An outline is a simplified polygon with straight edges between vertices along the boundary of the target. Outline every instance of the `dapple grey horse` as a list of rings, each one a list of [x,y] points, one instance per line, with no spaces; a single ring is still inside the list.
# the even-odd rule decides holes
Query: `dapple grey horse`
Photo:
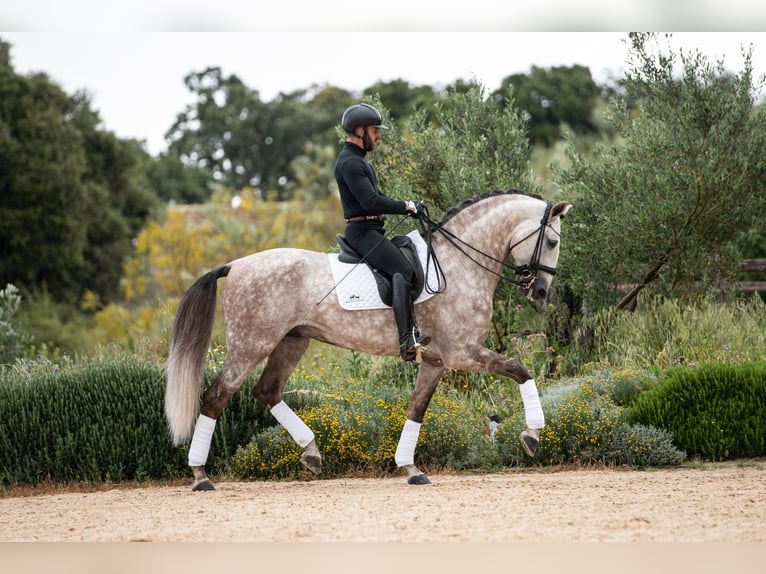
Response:
[[[205,468],[216,421],[231,396],[260,361],[268,360],[253,390],[254,398],[264,404],[304,450],[300,461],[315,474],[321,470],[321,457],[312,431],[283,400],[283,388],[312,339],[374,355],[399,356],[399,340],[391,309],[345,310],[336,297],[325,297],[335,286],[327,254],[291,248],[278,248],[255,253],[228,263],[201,276],[182,297],[175,316],[167,368],[165,411],[175,445],[191,440],[189,462],[193,475],[193,490],[213,490]],[[554,204],[516,190],[481,194],[448,211],[439,223],[432,222],[430,240],[446,288],[416,306],[419,326],[432,336],[432,342],[420,351],[418,375],[395,457],[396,466],[406,471],[409,484],[429,484],[429,480],[414,463],[414,452],[423,418],[441,375],[448,369],[472,371],[513,378],[519,385],[528,427],[521,435],[522,446],[533,456],[545,421],[534,380],[525,366],[484,347],[493,312],[493,295],[499,280],[510,267],[523,295],[534,300],[545,298],[558,262],[561,221],[572,205],[563,201]],[[222,299],[227,353],[223,367],[198,404],[216,309],[217,281],[225,276]],[[508,266],[509,255],[515,264]]]

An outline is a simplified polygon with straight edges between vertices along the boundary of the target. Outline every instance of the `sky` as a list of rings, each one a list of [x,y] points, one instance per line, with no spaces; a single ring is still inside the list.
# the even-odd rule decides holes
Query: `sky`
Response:
[[[547,32],[531,31],[494,23],[508,16],[507,3],[496,0],[473,0],[469,18],[445,23],[443,11],[424,12],[423,4],[412,1],[400,8],[411,16],[402,23],[348,1],[303,4],[298,0],[288,8],[253,11],[265,1],[242,4],[235,17],[224,9],[231,0],[203,4],[185,0],[182,19],[169,18],[173,9],[180,11],[179,2],[135,0],[130,14],[119,10],[78,20],[76,7],[110,5],[89,0],[43,4],[44,0],[4,1],[10,11],[0,12],[0,38],[11,44],[11,62],[18,74],[44,72],[70,95],[81,89],[87,92],[106,129],[121,137],[144,141],[148,151],[154,155],[165,149],[164,135],[193,99],[182,80],[187,74],[213,66],[221,67],[225,75],[236,74],[266,102],[280,94],[317,85],[332,85],[358,93],[376,82],[402,79],[413,85],[446,86],[458,79],[477,80],[493,91],[507,75],[530,72],[531,67],[585,65],[598,83],[621,77],[627,68],[627,32],[608,31],[558,31],[555,21],[547,19]],[[699,50],[714,61],[722,59],[731,72],[742,70],[742,48],[752,44],[755,76],[766,75],[766,33],[735,31],[674,32],[670,44],[676,50]],[[627,14],[639,23],[651,16],[652,0],[646,0]],[[334,24],[333,16],[351,8],[362,15],[360,26],[347,19],[343,25]],[[320,21],[310,20],[317,4],[328,4],[340,4],[340,11],[324,10]],[[534,29],[544,18],[527,9],[525,23]],[[393,0],[379,9],[390,15],[400,0]],[[711,0],[696,0],[690,6],[712,6]]]

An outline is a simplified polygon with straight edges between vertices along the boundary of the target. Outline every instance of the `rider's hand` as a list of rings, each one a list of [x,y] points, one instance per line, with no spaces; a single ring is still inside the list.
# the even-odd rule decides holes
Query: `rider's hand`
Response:
[[[418,218],[424,213],[425,205],[422,201],[418,200],[414,201],[406,201],[406,208],[410,215],[409,217]]]

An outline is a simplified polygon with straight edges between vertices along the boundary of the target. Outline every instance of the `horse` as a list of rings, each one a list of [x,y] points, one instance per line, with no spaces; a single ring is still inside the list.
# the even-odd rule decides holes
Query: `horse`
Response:
[[[313,474],[321,472],[321,456],[313,432],[283,400],[283,388],[312,339],[343,348],[380,356],[400,356],[398,333],[391,309],[349,310],[342,307],[336,297],[326,297],[336,287],[327,254],[294,248],[274,248],[244,256],[201,275],[182,296],[175,314],[166,369],[165,414],[174,445],[184,444],[192,437],[187,459],[193,475],[192,491],[215,490],[204,469],[217,419],[250,372],[265,359],[267,363],[252,390],[253,398],[263,404],[303,450],[300,460]],[[438,265],[441,288],[425,301],[416,304],[419,325],[433,340],[418,352],[417,376],[395,455],[397,468],[406,472],[408,484],[422,485],[432,482],[414,463],[415,448],[426,410],[443,373],[448,369],[479,372],[511,378],[519,384],[528,429],[519,436],[525,451],[533,457],[545,419],[534,380],[524,365],[484,347],[493,312],[493,294],[501,277],[513,281],[528,300],[541,300],[547,295],[559,258],[561,221],[572,205],[564,201],[554,203],[516,189],[480,194],[447,211],[438,224],[427,216],[430,256]],[[219,373],[200,398],[204,370],[217,308],[217,281],[225,277],[221,298],[227,353]]]

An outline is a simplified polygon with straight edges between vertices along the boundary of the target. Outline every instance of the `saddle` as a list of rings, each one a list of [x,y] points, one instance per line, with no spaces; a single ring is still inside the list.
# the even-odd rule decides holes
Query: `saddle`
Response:
[[[380,297],[383,303],[388,306],[392,306],[392,282],[389,277],[368,263],[362,260],[363,256],[357,252],[348,244],[343,235],[337,233],[336,238],[341,251],[337,259],[343,263],[354,264],[364,263],[369,267],[375,279]],[[414,269],[414,274],[411,286],[411,297],[413,302],[418,298],[424,289],[425,281],[425,275],[415,245],[409,237],[402,235],[396,235],[391,238],[391,242],[398,248]]]

